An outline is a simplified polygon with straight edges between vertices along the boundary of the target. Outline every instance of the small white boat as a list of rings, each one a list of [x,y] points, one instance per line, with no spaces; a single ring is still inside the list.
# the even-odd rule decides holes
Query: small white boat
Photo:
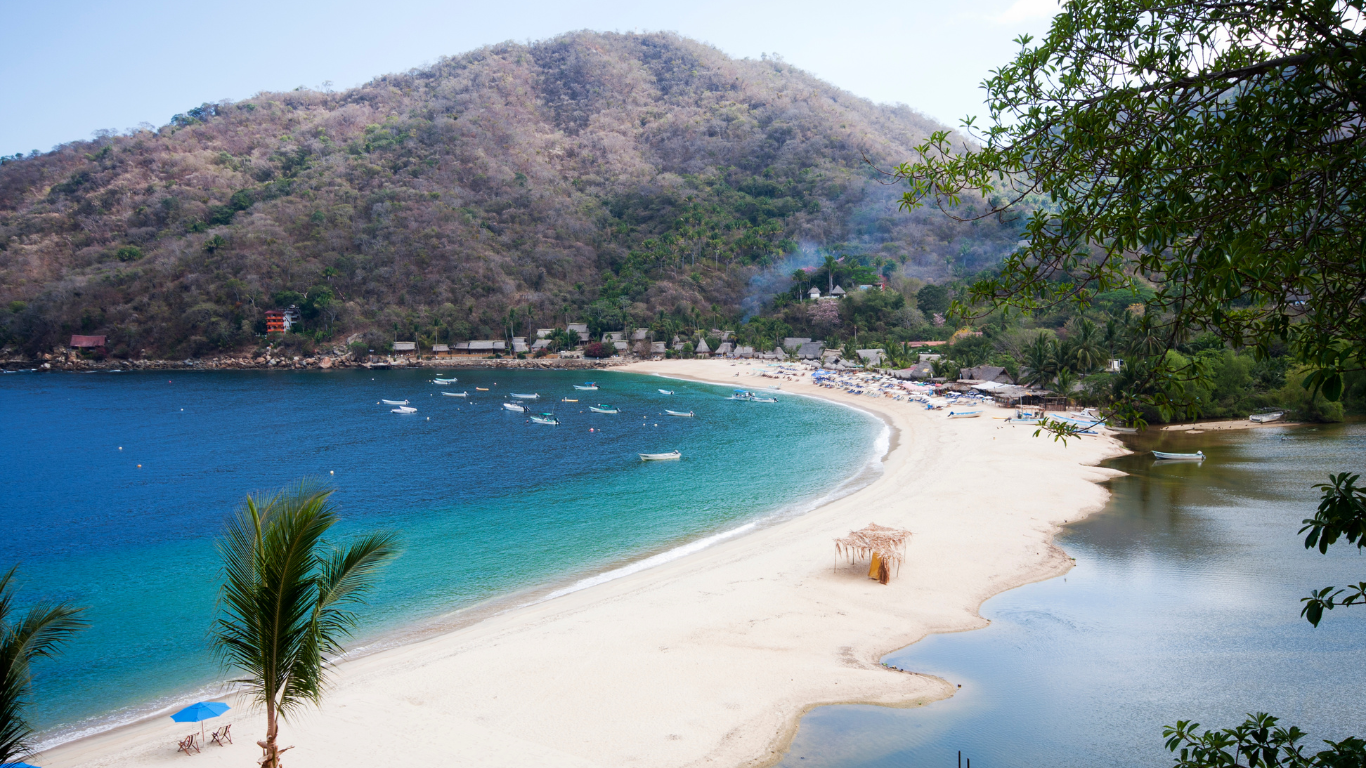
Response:
[[[476,387],[476,391],[489,391],[489,389],[487,388],[480,387]]]
[[[394,400],[382,399],[381,402],[385,404],[399,406],[404,406],[408,405],[410,401],[406,399],[400,401]]]
[[[980,411],[968,411],[958,412],[950,411],[947,416],[950,418],[975,418],[980,416],[982,412]]]
[[[539,399],[539,394],[535,393],[527,394],[511,393],[510,395],[512,398],[524,400],[534,400]]]
[[[1152,452],[1157,459],[1166,460],[1202,461],[1206,458],[1202,451],[1198,451],[1195,453],[1172,453],[1157,451]]]
[[[1138,433],[1138,427],[1130,427],[1122,426],[1106,425],[1107,429],[1113,432],[1127,434]]]
[[[1284,413],[1280,411],[1271,411],[1273,412],[1257,413],[1250,416],[1250,421],[1257,423],[1268,423],[1276,421],[1282,418]]]
[[[608,414],[618,414],[619,410],[608,405],[600,404],[597,406],[590,406],[590,411],[597,413]]]
[[[585,391],[598,391],[599,387],[597,386],[595,382],[589,382],[583,385],[573,385],[576,390]]]
[[[440,385],[445,385],[454,383],[458,380],[455,378],[446,379],[438,378],[434,378],[433,382]]]
[[[391,413],[408,414],[414,413],[418,410],[416,408],[405,406],[401,406],[396,408],[391,409]]]
[[[665,413],[672,416],[683,417],[693,417],[694,415],[693,411],[685,412],[681,412],[665,409]]]
[[[776,398],[752,397],[750,399],[751,402],[762,403],[775,403],[777,402]]]
[[[681,458],[681,452],[676,450],[668,453],[644,453],[638,454],[642,461],[656,461],[677,460]]]
[[[452,392],[442,392],[443,396],[456,397],[467,397],[468,392],[462,392],[458,393]]]
[[[537,424],[546,425],[559,425],[560,423],[554,415],[550,413],[545,413],[543,414],[530,416],[530,421]]]
[[[508,410],[521,413],[527,410],[524,406],[516,403],[507,403],[503,403],[503,407]]]
[[[657,390],[660,394],[667,395],[672,395],[676,394],[672,390],[659,389]]]

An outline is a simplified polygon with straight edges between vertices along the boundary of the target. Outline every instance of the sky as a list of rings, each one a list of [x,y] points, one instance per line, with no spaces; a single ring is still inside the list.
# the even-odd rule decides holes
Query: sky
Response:
[[[902,103],[955,128],[965,115],[985,116],[980,85],[992,69],[1012,60],[1019,34],[1043,35],[1059,6],[1055,0],[900,1],[861,0],[789,1],[695,0],[687,2],[539,0],[529,1],[412,0],[303,2],[251,0],[217,3],[153,0],[124,0],[118,3],[69,0],[0,0],[5,35],[0,50],[0,154],[48,150],[65,142],[88,139],[102,128],[123,131],[143,123],[164,126],[172,115],[209,101],[240,100],[261,92],[330,86],[338,90],[359,85],[381,74],[403,71],[491,44],[543,40],[569,31],[668,31],[705,42],[736,58],[774,55],[852,93],[883,103]]]

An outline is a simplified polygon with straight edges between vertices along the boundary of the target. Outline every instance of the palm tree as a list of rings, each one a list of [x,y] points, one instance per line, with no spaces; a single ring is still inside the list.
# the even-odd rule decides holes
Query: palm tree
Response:
[[[1028,371],[1023,374],[1024,382],[1027,386],[1041,387],[1051,382],[1058,368],[1057,361],[1057,345],[1045,332],[1039,332],[1032,341],[1027,344],[1023,350],[1024,364]]]
[[[65,603],[54,604],[42,603],[33,606],[15,622],[9,621],[14,599],[12,583],[18,567],[13,567],[0,577],[0,765],[18,762],[32,753],[28,739],[34,731],[22,715],[31,694],[30,663],[36,659],[55,656],[60,646],[88,624],[79,615],[84,609]]]
[[[332,491],[305,480],[270,497],[249,496],[229,522],[218,544],[226,573],[219,600],[221,616],[216,622],[214,644],[225,665],[247,673],[244,682],[257,703],[264,707],[267,725],[262,768],[280,768],[278,718],[320,701],[331,656],[341,653],[340,642],[355,624],[355,615],[350,609],[372,585],[378,569],[398,552],[393,534],[365,534],[346,546],[328,545],[323,538],[338,519],[334,505],[329,500]]]
[[[1070,402],[1070,397],[1074,387],[1077,382],[1077,376],[1070,368],[1062,367],[1056,372],[1054,388],[1057,393],[1065,399],[1065,404]]]
[[[1072,360],[1078,373],[1089,373],[1102,366],[1104,362],[1104,350],[1100,328],[1092,321],[1085,318],[1079,318],[1074,322],[1071,337],[1074,342],[1072,352]]]

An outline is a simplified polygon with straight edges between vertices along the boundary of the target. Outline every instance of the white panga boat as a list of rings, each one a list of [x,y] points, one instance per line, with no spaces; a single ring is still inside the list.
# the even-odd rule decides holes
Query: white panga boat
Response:
[[[511,393],[510,396],[515,399],[528,400],[535,400],[540,398],[538,393],[523,394],[515,393]]]
[[[410,401],[406,399],[400,401],[394,400],[382,399],[381,402],[385,404],[397,406],[404,406],[408,405]]]
[[[665,409],[665,413],[672,416],[683,417],[693,417],[694,415],[693,411],[685,412],[681,412]]]
[[[776,398],[755,397],[751,397],[750,400],[751,402],[764,403],[775,403],[777,402]]]
[[[595,382],[588,382],[583,385],[573,385],[575,390],[586,391],[598,391],[599,387],[597,386]]]
[[[1249,418],[1253,423],[1268,423],[1280,420],[1284,416],[1284,411],[1270,411],[1268,412],[1261,412],[1252,414]]]
[[[590,406],[590,411],[597,413],[608,414],[615,414],[619,413],[619,410],[609,405],[604,404],[600,404],[596,406]]]
[[[751,401],[755,399],[755,397],[751,392],[744,390],[734,390],[732,396],[725,398],[729,400],[746,401]]]
[[[949,418],[975,418],[980,416],[982,412],[980,411],[964,411],[960,412],[950,411],[947,416]]]
[[[672,390],[658,389],[657,391],[661,394],[668,395],[672,395],[676,394]]]
[[[681,458],[681,452],[676,450],[668,453],[643,453],[639,454],[642,461],[654,461],[677,460]]]
[[[1113,432],[1127,434],[1137,433],[1139,428],[1135,427],[1119,426],[1111,425],[1106,425],[1106,428]]]
[[[530,419],[533,423],[545,425],[559,425],[560,423],[553,413],[544,413],[542,414],[530,416]]]
[[[433,379],[433,382],[440,385],[444,385],[453,383],[457,382],[457,378],[443,379],[438,377]]]
[[[456,397],[467,397],[468,392],[461,392],[457,393],[453,392],[442,392],[443,396]]]
[[[1198,451],[1195,453],[1175,453],[1163,452],[1154,450],[1152,453],[1157,459],[1168,460],[1202,461],[1206,458],[1202,451]]]
[[[405,406],[401,406],[396,408],[391,409],[391,413],[408,414],[414,413],[418,410],[416,408]]]
[[[503,403],[503,407],[508,410],[521,413],[527,410],[524,406],[516,403],[508,403]]]

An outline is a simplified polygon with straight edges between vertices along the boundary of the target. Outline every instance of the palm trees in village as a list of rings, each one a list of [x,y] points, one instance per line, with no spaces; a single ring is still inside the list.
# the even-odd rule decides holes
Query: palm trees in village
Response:
[[[225,574],[220,596],[220,615],[214,629],[214,645],[226,666],[246,675],[238,681],[265,712],[266,725],[261,768],[280,768],[279,719],[320,700],[331,656],[341,653],[341,643],[356,623],[353,608],[372,585],[379,568],[398,553],[395,536],[372,532],[343,545],[328,544],[324,538],[337,521],[336,507],[329,500],[332,491],[306,481],[269,496],[249,496],[231,519],[218,543]]]
[[[81,616],[83,609],[67,603],[37,603],[21,615],[12,617],[15,595],[13,582],[18,567],[13,567],[0,576],[0,765],[15,763],[31,754],[31,746],[28,741],[34,732],[24,714],[32,694],[30,664],[37,659],[54,657],[61,646],[87,625]]]

